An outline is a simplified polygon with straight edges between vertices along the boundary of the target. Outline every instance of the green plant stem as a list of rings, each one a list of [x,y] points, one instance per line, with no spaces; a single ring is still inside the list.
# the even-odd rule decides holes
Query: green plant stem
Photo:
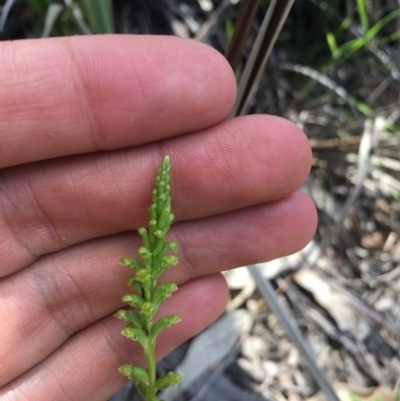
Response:
[[[147,396],[150,400],[151,397],[155,397],[156,393],[155,380],[156,382],[156,375],[155,352],[155,347],[156,339],[151,335],[149,335],[148,340],[148,352],[146,355],[146,359],[147,367],[149,378],[149,388]]]

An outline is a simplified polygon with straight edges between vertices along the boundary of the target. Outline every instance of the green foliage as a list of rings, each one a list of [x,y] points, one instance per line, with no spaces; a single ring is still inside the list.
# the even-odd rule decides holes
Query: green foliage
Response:
[[[24,0],[28,10],[32,15],[31,19],[35,26],[35,32],[43,37],[51,36],[51,34],[67,36],[79,33],[88,34],[105,34],[114,32],[114,20],[111,0],[65,0],[61,2],[57,1],[39,0]]]
[[[234,28],[234,23],[232,18],[228,17],[227,17],[225,21],[225,35],[228,42],[231,38],[233,34]]]
[[[366,34],[369,28],[369,21],[366,0],[357,0],[357,9],[359,16],[364,35]]]
[[[80,6],[89,24],[91,31],[96,34],[107,33],[111,33],[114,31],[113,22],[113,16],[112,9],[111,0],[80,0]]]
[[[180,317],[176,315],[164,316],[154,323],[154,318],[159,308],[178,288],[175,283],[167,283],[157,286],[157,281],[163,271],[178,263],[178,258],[172,254],[165,254],[169,251],[177,252],[178,248],[176,243],[166,241],[165,237],[169,229],[174,216],[171,212],[170,181],[170,161],[167,155],[162,162],[155,181],[155,188],[152,193],[153,204],[148,209],[150,215],[149,228],[139,228],[138,233],[142,236],[143,244],[138,250],[139,258],[123,257],[120,262],[136,273],[128,277],[127,284],[134,292],[123,296],[122,300],[135,310],[127,310],[123,309],[116,312],[114,316],[125,321],[126,325],[121,334],[131,340],[139,343],[146,357],[147,369],[133,365],[123,365],[118,369],[122,374],[135,382],[139,392],[145,401],[157,401],[156,393],[179,382],[181,378],[179,374],[172,372],[156,380],[155,344],[157,336],[165,329],[171,327],[181,321]]]
[[[48,5],[48,0],[25,0],[25,2],[28,6],[35,14],[43,19],[44,19]]]
[[[325,71],[334,66],[340,65],[345,61],[352,58],[359,51],[365,48],[369,44],[371,40],[375,39],[379,32],[389,23],[400,16],[400,10],[395,10],[384,17],[371,27],[369,27],[369,22],[367,10],[363,0],[358,0],[358,8],[363,34],[361,37],[350,40],[347,41],[340,46],[337,44],[338,40],[332,32],[328,32],[326,37],[328,45],[332,53],[332,59],[322,68]],[[399,37],[400,33],[397,32],[383,39],[383,42],[386,43]],[[347,18],[341,26],[342,29],[346,30],[349,26],[348,20]]]

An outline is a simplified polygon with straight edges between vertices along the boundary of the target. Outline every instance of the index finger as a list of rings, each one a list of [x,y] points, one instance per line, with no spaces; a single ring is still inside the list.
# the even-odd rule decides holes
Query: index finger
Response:
[[[224,119],[233,105],[236,92],[235,79],[229,66],[222,56],[210,47],[193,41],[174,37],[130,36],[106,35],[102,36],[59,38],[0,43],[1,64],[0,71],[0,168],[18,164],[68,155],[128,147],[208,127]]]

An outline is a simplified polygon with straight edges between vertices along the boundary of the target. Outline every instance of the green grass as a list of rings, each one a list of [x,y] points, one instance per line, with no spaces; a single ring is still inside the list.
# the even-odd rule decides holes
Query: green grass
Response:
[[[57,2],[49,0],[24,0],[20,2],[13,0],[7,0],[4,4],[4,9],[8,9],[11,6],[10,10],[21,3],[25,3],[26,12],[29,16],[29,21],[32,25],[33,36],[67,36],[77,34],[105,34],[114,32],[114,20],[111,0],[65,0],[62,2]],[[8,19],[8,12],[3,18]]]
[[[92,33],[97,34],[103,34],[110,33],[114,32],[114,28],[112,7],[111,0],[81,0],[79,3],[82,10],[89,24]]]

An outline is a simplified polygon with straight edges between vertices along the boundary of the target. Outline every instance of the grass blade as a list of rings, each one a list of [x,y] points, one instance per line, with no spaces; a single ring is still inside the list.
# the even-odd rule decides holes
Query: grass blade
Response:
[[[335,36],[334,35],[332,32],[328,32],[326,35],[326,39],[331,52],[333,55],[337,51],[338,47]]]
[[[398,9],[393,11],[387,15],[379,21],[372,27],[370,28],[366,34],[367,39],[369,40],[371,39],[378,34],[380,30],[392,20],[400,16],[400,9]]]
[[[49,37],[57,20],[61,13],[64,9],[64,5],[57,3],[50,3],[49,7],[48,7],[44,23],[43,31],[41,36],[42,38]]]
[[[357,5],[358,13],[360,18],[361,24],[363,31],[364,35],[365,35],[369,28],[369,21],[367,8],[366,1],[364,0],[357,0]]]
[[[90,28],[92,32],[97,34],[114,33],[113,15],[112,10],[111,0],[81,0],[80,3],[81,8],[89,23]]]
[[[82,13],[82,11],[78,5],[74,4],[72,7],[72,14],[75,21],[78,26],[84,35],[89,35],[93,33],[87,25],[84,17]]]
[[[363,37],[357,38],[349,41],[337,48],[333,54],[333,59],[336,61],[328,63],[328,65],[332,65],[336,62],[341,63],[353,56],[355,53],[367,45],[371,40],[375,38],[380,31],[391,21],[395,18],[400,17],[400,9],[393,11],[383,18],[370,28],[364,33]]]
[[[3,30],[6,20],[10,10],[13,5],[15,1],[16,0],[7,0],[2,9],[2,12],[0,16],[0,32]]]

